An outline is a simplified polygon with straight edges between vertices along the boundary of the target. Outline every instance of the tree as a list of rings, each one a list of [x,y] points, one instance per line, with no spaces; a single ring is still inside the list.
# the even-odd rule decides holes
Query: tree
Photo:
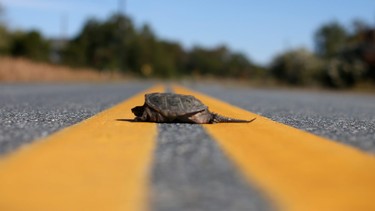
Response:
[[[32,31],[28,32],[17,32],[12,34],[12,41],[10,47],[10,54],[13,56],[20,57],[24,57],[35,60],[40,61],[47,61],[49,60],[50,52],[50,48],[49,44],[42,36],[38,31]]]
[[[314,41],[315,39],[315,47],[316,53],[320,56],[324,58],[331,58],[333,57],[343,49],[347,41],[348,35],[348,34],[345,28],[338,23],[336,22],[332,22],[327,24],[326,24],[319,28],[315,34]]]
[[[84,26],[80,34],[75,38],[69,42],[63,54],[63,59],[65,63],[75,66],[87,66],[102,70],[126,70],[127,60],[125,57],[127,46],[134,35],[134,29],[130,19],[121,15],[114,15],[107,20],[108,21],[101,22],[94,19],[89,19]]]
[[[366,67],[364,63],[359,59],[357,55],[351,55],[350,56],[351,52],[346,52],[341,55],[334,58],[328,61],[325,67],[324,85],[335,88],[345,88],[353,86],[361,80],[366,72]]]
[[[286,52],[276,57],[273,61],[270,68],[270,73],[272,77],[274,77],[280,81],[295,85],[311,85],[317,83],[321,74],[322,66],[322,61],[316,57],[311,53],[304,48],[300,48]]]
[[[375,49],[375,30],[370,27],[367,23],[359,19],[357,19],[352,22],[351,28],[347,30],[339,24],[335,22],[323,25],[317,32],[315,38],[317,54],[325,59],[324,76],[325,85],[337,88],[344,88],[353,86],[361,81],[375,79]]]
[[[10,41],[10,35],[4,22],[4,10],[1,4],[0,6],[0,54],[7,54],[9,53]]]
[[[215,48],[211,49],[206,49],[202,47],[196,46],[191,51],[189,54],[189,58],[187,66],[189,70],[196,74],[207,75],[212,75],[221,76],[226,74],[226,68],[225,70],[226,65],[225,65],[228,60],[229,50],[224,46],[219,46]]]
[[[237,53],[233,53],[225,46],[219,46],[215,48],[209,49],[201,47],[196,47],[189,51],[185,51],[179,43],[161,40],[157,38],[150,26],[146,24],[139,28],[133,27],[132,21],[128,18],[121,15],[114,15],[107,20],[101,21],[93,19],[88,20],[77,37],[71,40],[64,51],[63,60],[66,64],[77,66],[88,66],[102,70],[125,70],[141,76],[148,77],[154,76],[159,77],[176,77],[196,73],[204,75],[227,76],[235,77],[251,75],[253,66],[243,54]]]
[[[240,53],[232,53],[229,57],[227,67],[227,71],[226,75],[233,77],[237,77],[246,78],[253,77],[255,74],[255,65],[252,64],[246,57],[246,56]]]

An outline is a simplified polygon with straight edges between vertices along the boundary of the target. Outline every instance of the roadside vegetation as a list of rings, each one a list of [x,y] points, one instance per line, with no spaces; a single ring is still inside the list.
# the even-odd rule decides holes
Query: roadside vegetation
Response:
[[[236,52],[223,45],[212,48],[206,48],[202,46],[196,46],[186,50],[179,43],[158,38],[149,25],[135,26],[131,18],[115,14],[105,20],[89,19],[75,37],[67,39],[47,39],[39,31],[18,31],[10,30],[2,19],[0,26],[0,54],[3,58],[0,62],[1,71],[5,72],[3,64],[11,58],[21,58],[40,63],[44,63],[69,67],[71,72],[78,75],[83,73],[77,69],[90,69],[99,76],[114,76],[129,75],[144,78],[203,78],[238,79],[267,84],[271,83],[290,86],[307,86],[337,88],[349,88],[365,86],[375,88],[375,27],[359,20],[353,21],[351,26],[347,27],[336,21],[326,23],[317,29],[313,37],[315,48],[312,52],[304,48],[290,49],[278,55],[267,65],[262,66],[255,63],[240,52]],[[0,81],[5,79],[0,74]]]
[[[118,73],[101,73],[93,69],[85,68],[70,68],[66,66],[46,63],[47,62],[39,62],[28,59],[22,58],[6,57],[2,56],[4,57],[0,57],[0,82],[68,82],[98,82],[118,80],[125,80],[130,78]]]

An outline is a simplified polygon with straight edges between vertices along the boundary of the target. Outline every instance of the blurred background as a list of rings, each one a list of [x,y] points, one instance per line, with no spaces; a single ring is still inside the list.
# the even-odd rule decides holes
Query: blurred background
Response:
[[[367,0],[348,1],[344,0],[316,1],[278,1],[274,0],[262,1],[237,0],[233,1],[212,0],[200,1],[195,0],[183,1],[161,0],[156,1],[116,0],[107,1],[97,0],[83,0],[79,1],[67,0],[1,0],[0,5],[0,82],[49,81],[102,81],[123,80],[137,78],[185,79],[198,80],[233,80],[261,86],[286,86],[343,89],[375,90],[375,1]]]

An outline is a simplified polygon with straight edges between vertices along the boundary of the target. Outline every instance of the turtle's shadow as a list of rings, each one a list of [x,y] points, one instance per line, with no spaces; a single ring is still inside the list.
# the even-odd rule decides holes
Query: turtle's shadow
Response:
[[[154,122],[140,121],[136,121],[133,119],[116,119],[116,121],[128,122],[137,123],[156,123]]]
[[[145,122],[140,121],[136,121],[133,119],[116,119],[116,121],[130,122],[135,123],[154,123],[156,122],[149,122],[145,121]],[[191,123],[175,122],[166,122],[164,123],[156,123],[158,124],[194,124],[196,123]]]
[[[133,119],[116,119],[116,121],[120,121],[131,122],[138,122]]]
[[[151,122],[143,121],[145,122],[140,121],[136,121],[133,119],[116,119],[116,121],[132,122],[135,123],[154,123],[156,122]],[[196,123],[182,122],[174,121],[172,122],[166,122],[162,123],[160,122],[157,124],[198,124]],[[251,119],[249,122],[246,123],[250,123],[253,122],[256,118]],[[232,122],[235,123],[241,123],[239,122]]]

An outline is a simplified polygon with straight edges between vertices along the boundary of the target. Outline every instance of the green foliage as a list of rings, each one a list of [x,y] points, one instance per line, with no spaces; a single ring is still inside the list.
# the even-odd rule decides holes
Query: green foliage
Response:
[[[326,24],[319,28],[315,34],[315,41],[316,53],[320,56],[326,58],[331,58],[334,56],[344,48],[347,42],[348,36],[345,28],[338,23],[336,22],[333,22]]]
[[[9,34],[5,26],[1,25],[0,26],[0,55],[9,54],[10,43],[10,39],[11,39]]]
[[[129,19],[120,15],[115,15],[107,20],[102,22],[92,19],[87,22],[78,36],[69,42],[64,52],[63,57],[64,62],[70,65],[77,66],[88,66],[102,70],[118,70],[135,74],[146,77],[163,77],[168,78],[194,74],[222,76],[244,77],[250,76],[253,66],[244,55],[237,53],[231,53],[224,45],[213,49],[208,49],[196,47],[190,51],[186,51],[177,43],[159,40],[154,34],[150,26],[144,25],[137,30]]]
[[[39,61],[48,61],[49,59],[50,49],[49,44],[42,36],[39,32],[35,31],[25,32],[17,32],[12,35],[11,45],[9,51],[11,56],[20,57],[20,56],[24,57]]]
[[[351,87],[362,81],[369,80],[375,81],[375,35],[375,29],[371,29],[364,21],[356,20],[352,24],[354,29],[350,32],[339,24],[335,22],[323,25],[316,33],[315,39],[318,55],[325,59],[325,64],[323,76],[324,85],[337,88],[344,88]]]
[[[362,21],[356,20],[353,24],[354,31],[345,28],[337,22],[332,22],[321,26],[317,31],[314,36],[316,55],[313,54],[304,49],[298,49],[285,52],[276,57],[271,64],[269,72],[271,77],[276,78],[280,81],[287,84],[298,85],[319,85],[336,88],[348,88],[364,81],[373,80],[375,83],[375,29],[372,29]]]
[[[319,85],[337,88],[348,88],[364,81],[370,81],[375,83],[375,30],[363,21],[355,20],[349,29],[337,22],[329,22],[318,28],[314,35],[315,54],[303,48],[286,51],[274,58],[268,69],[254,64],[243,54],[232,51],[223,45],[212,48],[196,46],[189,50],[184,49],[179,43],[159,39],[155,34],[150,26],[146,24],[140,27],[134,26],[131,19],[116,13],[104,21],[100,21],[92,18],[87,21],[77,36],[65,42],[61,40],[46,40],[38,31],[18,32],[13,32],[8,29],[2,18],[4,12],[0,4],[0,54],[28,58],[40,61],[52,61],[54,55],[59,52],[59,58],[54,60],[74,67],[90,67],[102,71],[119,71],[143,77],[154,77],[171,78],[189,76],[207,76],[258,79],[270,77],[287,84],[302,86]]]
[[[243,54],[230,52],[226,46],[221,46],[211,49],[207,49],[200,47],[194,47],[188,55],[188,59],[187,68],[192,74],[207,75],[213,75],[225,77],[253,77],[255,69],[255,65],[250,62]]]
[[[257,67],[248,60],[246,56],[240,53],[232,53],[229,57],[227,64],[226,63],[227,68],[226,75],[233,77],[250,78],[252,78],[258,76],[256,72],[257,71],[258,71]]]
[[[371,30],[362,22],[357,20],[354,23],[354,30],[350,31],[336,22],[325,24],[317,30],[314,37],[316,50],[316,56],[304,49],[298,49],[286,52],[276,57],[273,61],[270,68],[270,75],[282,82],[294,85],[315,85],[319,84],[323,86],[335,88],[348,88],[354,86],[369,77],[372,70],[369,61],[366,61],[366,55],[372,55],[370,52],[375,53],[372,46],[375,46],[375,41],[367,38],[367,33]]]
[[[10,41],[10,37],[11,38],[7,28],[4,22],[3,21],[3,17],[4,11],[2,6],[0,4],[0,55],[9,54]]]
[[[345,88],[350,87],[354,85],[362,79],[364,74],[366,70],[366,66],[360,59],[353,57],[346,58],[344,57],[338,57],[327,61],[324,78],[325,80],[325,85],[332,87],[339,88]]]
[[[8,54],[15,56],[25,57],[36,60],[51,61],[58,61],[69,66],[80,67],[89,67],[94,68],[100,71],[120,71],[144,77],[159,77],[168,78],[197,75],[205,75],[225,77],[253,77],[256,71],[260,69],[253,64],[242,53],[233,53],[225,46],[208,49],[201,47],[196,47],[189,51],[182,48],[179,43],[161,40],[156,37],[150,26],[146,24],[139,28],[134,27],[131,19],[120,14],[115,14],[106,20],[102,21],[91,18],[84,25],[80,33],[74,38],[64,43],[60,40],[51,40],[52,49],[49,44],[37,31],[9,33],[5,27],[0,26],[0,53]]]
[[[129,67],[133,69],[135,73],[139,74],[146,77],[154,76],[161,77],[166,77],[168,78],[177,76],[181,74],[182,62],[185,53],[179,44],[175,43],[162,41],[158,41],[155,36],[151,29],[148,25],[144,25],[138,32],[136,32],[131,43],[129,43],[128,48],[128,52],[127,56]]]
[[[223,75],[225,70],[224,64],[227,59],[227,49],[222,46],[215,49],[209,50],[210,49],[205,49],[201,47],[194,47],[190,53],[189,58],[188,65],[188,69],[194,73],[194,74],[207,75],[214,75],[215,73]]]
[[[83,28],[81,33],[75,38],[69,42],[66,48],[63,52],[63,61],[69,65],[78,66],[87,66],[102,70],[125,69],[125,64],[124,57],[125,53],[123,49],[126,49],[127,40],[124,38],[131,39],[131,33],[133,30],[130,20],[122,16],[114,15],[106,22],[102,23],[94,19],[88,20]]]
[[[318,82],[321,75],[322,67],[322,61],[316,56],[305,49],[301,48],[301,49],[292,50],[284,53],[276,57],[272,63],[270,68],[270,72],[271,76],[276,78],[281,81],[294,85],[312,85]]]

